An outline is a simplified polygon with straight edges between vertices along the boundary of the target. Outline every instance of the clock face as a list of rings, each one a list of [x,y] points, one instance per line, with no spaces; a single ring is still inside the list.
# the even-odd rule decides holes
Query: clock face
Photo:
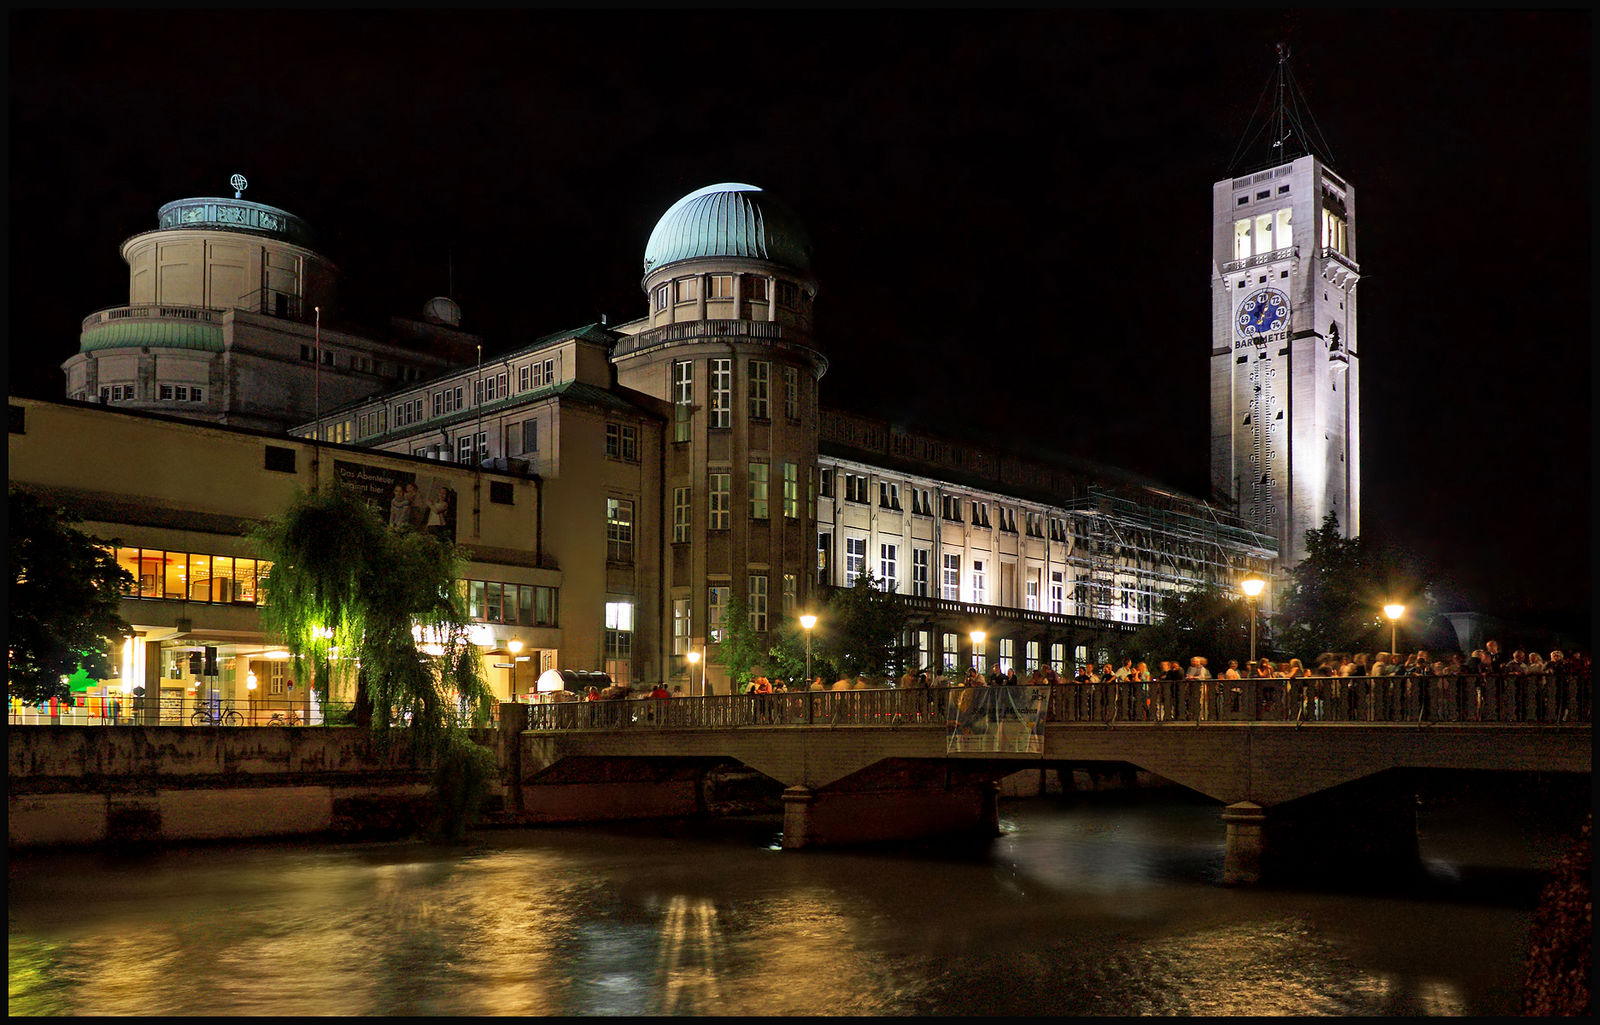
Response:
[[[1289,321],[1289,308],[1287,296],[1279,290],[1272,288],[1261,288],[1247,296],[1238,307],[1236,318],[1236,330],[1241,337],[1251,338],[1286,329]]]

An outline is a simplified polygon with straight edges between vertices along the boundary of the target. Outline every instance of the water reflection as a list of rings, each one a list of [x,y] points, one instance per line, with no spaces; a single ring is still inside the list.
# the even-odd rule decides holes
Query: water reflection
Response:
[[[877,851],[774,852],[772,820],[485,833],[469,848],[419,844],[222,847],[163,852],[135,860],[86,854],[12,858],[9,871],[10,1009],[19,1014],[194,1015],[971,1015],[1514,1014],[1534,882],[1516,898],[1481,899],[1484,870],[1451,855],[1449,822],[1430,822],[1429,858],[1457,874],[1436,873],[1435,892],[1418,895],[1224,889],[1216,885],[1222,837],[1214,805],[1168,799],[1124,802],[1034,802],[1007,806],[1002,838],[978,849],[929,844]],[[1485,844],[1481,822],[1463,848]]]

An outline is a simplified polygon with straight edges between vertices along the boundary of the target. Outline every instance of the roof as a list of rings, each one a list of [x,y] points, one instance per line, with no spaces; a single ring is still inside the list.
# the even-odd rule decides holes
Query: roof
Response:
[[[730,256],[770,261],[810,274],[812,242],[797,216],[787,207],[756,186],[738,183],[723,183],[699,189],[678,200],[663,214],[650,235],[644,255],[644,269],[647,274],[660,266],[684,260],[708,257]]]
[[[223,351],[223,333],[219,324],[153,319],[107,323],[84,330],[80,337],[80,352],[123,347],[154,347],[188,349],[215,352]]]

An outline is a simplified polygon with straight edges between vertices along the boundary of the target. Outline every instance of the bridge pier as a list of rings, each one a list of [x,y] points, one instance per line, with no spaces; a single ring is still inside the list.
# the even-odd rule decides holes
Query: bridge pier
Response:
[[[982,780],[958,786],[859,791],[820,789],[792,785],[782,793],[784,812],[782,846],[787,849],[912,839],[951,834],[991,836],[999,835],[999,781]]]
[[[1229,885],[1246,885],[1264,881],[1301,880],[1343,880],[1356,876],[1397,876],[1414,872],[1419,865],[1415,795],[1403,781],[1382,774],[1268,808],[1246,800],[1228,805],[1222,812],[1226,836],[1222,883]]]

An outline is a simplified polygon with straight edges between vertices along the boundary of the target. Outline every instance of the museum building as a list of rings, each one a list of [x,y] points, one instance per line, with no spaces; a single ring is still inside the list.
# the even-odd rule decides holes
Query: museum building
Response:
[[[399,530],[442,521],[469,561],[462,586],[494,691],[504,700],[529,693],[543,669],[599,670],[634,685],[662,680],[701,692],[685,656],[705,654],[705,685],[728,692],[715,655],[735,595],[762,635],[868,572],[905,607],[908,645],[930,669],[994,661],[1023,673],[1046,662],[1064,670],[1117,649],[1117,638],[1154,619],[1160,595],[1277,570],[1279,536],[1226,507],[1090,461],[1028,459],[820,405],[831,352],[848,353],[850,340],[815,337],[811,242],[798,216],[768,193],[747,184],[718,184],[689,193],[664,213],[645,245],[642,284],[646,312],[634,322],[559,330],[486,360],[449,300],[434,299],[423,322],[396,318],[386,339],[324,328],[331,268],[280,220],[238,231],[217,220],[233,200],[192,199],[163,207],[162,229],[191,256],[164,264],[160,242],[122,247],[134,274],[128,317],[104,319],[66,364],[68,402],[11,399],[11,481],[74,507],[137,579],[123,613],[137,628],[118,680],[97,682],[103,695],[159,679],[163,695],[246,700],[252,680],[265,694],[286,692],[282,653],[261,630],[251,527],[283,510],[296,490],[342,484],[363,490]],[[209,247],[225,238],[262,254],[246,271],[274,284],[249,290],[250,306],[230,305]],[[162,390],[177,359],[207,389],[199,403]],[[203,316],[221,333],[202,339],[154,329]],[[132,392],[107,392],[113,374],[130,378]],[[189,274],[189,292],[154,290]],[[191,222],[167,221],[172,209],[199,211]],[[99,337],[116,319],[131,330]],[[323,308],[307,325],[305,303]]]

